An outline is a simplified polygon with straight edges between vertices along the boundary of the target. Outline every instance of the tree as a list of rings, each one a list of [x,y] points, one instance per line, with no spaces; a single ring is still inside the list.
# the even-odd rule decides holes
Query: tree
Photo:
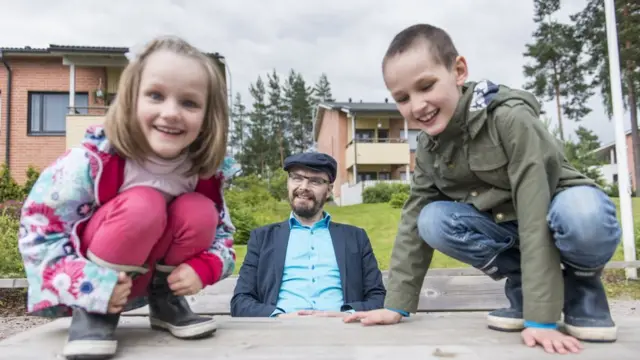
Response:
[[[258,174],[263,176],[269,172],[268,153],[273,149],[272,142],[273,137],[270,131],[269,120],[267,112],[267,106],[265,101],[266,93],[264,82],[259,75],[255,84],[251,84],[249,90],[253,99],[252,110],[250,114],[251,123],[249,132],[250,136],[245,143],[245,151],[241,157],[247,169],[246,174]]]
[[[284,164],[284,158],[289,155],[289,144],[286,135],[286,107],[283,101],[280,79],[274,68],[271,74],[267,74],[268,80],[269,90],[268,94],[269,102],[267,106],[267,114],[270,119],[271,133],[275,135],[275,142],[276,148],[270,153],[271,157],[269,163],[273,165],[279,164],[281,168]],[[277,157],[272,156],[277,154]]]
[[[586,101],[594,94],[584,80],[585,66],[581,61],[580,56],[582,49],[582,43],[576,39],[574,26],[557,22],[551,17],[560,7],[560,0],[534,0],[535,15],[533,21],[539,25],[533,35],[534,42],[526,45],[525,57],[531,58],[533,62],[524,66],[524,75],[531,80],[524,85],[525,89],[532,91],[535,95],[548,101],[555,100],[558,120],[558,128],[561,141],[564,141],[563,115],[570,120],[579,121],[591,111],[586,105]]]
[[[577,169],[581,173],[595,181],[602,186],[604,186],[604,181],[598,167],[606,163],[603,160],[599,159],[593,151],[600,147],[600,143],[597,136],[590,130],[581,126],[576,130],[577,142],[567,141],[565,143],[565,155],[572,166]]]
[[[315,102],[314,106],[321,102],[334,102],[335,100],[332,95],[330,83],[326,74],[322,73],[317,83],[315,84],[313,97],[314,97]]]
[[[235,97],[234,104],[231,112],[232,126],[230,137],[230,145],[234,151],[235,154],[240,154],[238,160],[242,168],[244,164],[241,157],[245,150],[245,143],[247,136],[247,132],[250,125],[247,118],[246,107],[242,102],[241,93],[237,93]]]
[[[636,1],[629,1],[615,0],[616,22],[620,47],[621,73],[622,86],[624,95],[625,109],[630,112],[631,124],[631,135],[634,158],[634,171],[636,179],[640,179],[640,135],[638,131],[638,120],[637,111],[639,104],[637,100],[637,95],[640,88],[640,3]],[[607,114],[611,119],[612,113],[612,104],[611,100],[608,51],[604,5],[602,0],[588,0],[587,4],[583,10],[571,16],[571,20],[575,22],[577,40],[583,43],[586,57],[587,72],[593,76],[592,86],[600,88]]]

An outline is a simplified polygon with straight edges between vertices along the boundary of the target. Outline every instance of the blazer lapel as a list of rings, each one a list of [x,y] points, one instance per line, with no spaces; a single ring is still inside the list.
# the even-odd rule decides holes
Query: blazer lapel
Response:
[[[346,288],[347,281],[346,280],[347,275],[346,260],[346,242],[341,233],[334,224],[330,222],[329,229],[339,270],[340,274],[342,288],[345,298],[347,293]]]
[[[290,234],[290,227],[288,221],[285,221],[280,224],[279,228],[275,231],[274,236],[274,260],[273,264],[276,277],[275,281],[276,285],[275,288],[280,289],[283,274],[285,261],[288,242]]]

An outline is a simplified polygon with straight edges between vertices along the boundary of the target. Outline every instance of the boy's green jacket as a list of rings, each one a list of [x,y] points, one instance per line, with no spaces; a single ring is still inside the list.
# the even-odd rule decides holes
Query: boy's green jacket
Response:
[[[409,198],[404,206],[397,235],[391,256],[385,307],[416,313],[421,288],[434,251],[417,233],[417,217],[424,206],[435,200],[457,201],[471,204],[481,211],[489,212],[497,223],[513,220],[518,220],[519,230],[525,320],[551,324],[559,320],[563,306],[564,288],[559,255],[546,220],[553,195],[568,187],[579,185],[597,185],[572,167],[565,158],[562,146],[547,129],[539,118],[541,106],[534,96],[526,92],[482,81],[477,83],[471,82],[464,85],[463,94],[452,119],[444,132],[433,138],[422,131],[418,137],[415,165]]]

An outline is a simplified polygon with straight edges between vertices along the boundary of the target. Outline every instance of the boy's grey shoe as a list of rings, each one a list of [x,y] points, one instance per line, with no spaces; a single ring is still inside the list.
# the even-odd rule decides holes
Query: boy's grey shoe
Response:
[[[74,307],[71,325],[69,331],[68,341],[63,350],[63,354],[67,359],[82,360],[95,360],[110,359],[115,355],[117,348],[117,341],[114,335],[120,318],[120,314],[98,314],[90,313],[83,309]]]
[[[601,280],[602,269],[580,269],[564,263],[565,267],[564,273],[565,287],[564,320],[565,327],[568,334],[580,340],[590,342],[615,342],[617,338],[617,327],[612,319],[605,290]]]
[[[214,318],[200,316],[192,312],[188,303],[184,296],[175,296],[169,287],[167,279],[173,267],[158,265],[155,272],[149,288],[149,303],[150,321],[152,329],[168,331],[177,338],[186,339],[196,339],[206,337],[213,334],[218,329]]]
[[[514,332],[524,330],[523,308],[522,281],[520,263],[520,251],[516,248],[509,248],[501,253],[490,263],[481,270],[495,280],[500,280],[506,277],[505,288],[505,294],[510,304],[509,308],[503,308],[495,310],[489,313],[487,319],[489,328],[497,331]]]

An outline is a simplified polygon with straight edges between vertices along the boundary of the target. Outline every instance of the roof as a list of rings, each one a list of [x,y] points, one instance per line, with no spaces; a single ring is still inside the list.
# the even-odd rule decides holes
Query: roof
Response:
[[[390,103],[386,101],[384,102],[321,102],[317,107],[313,127],[314,140],[317,140],[322,123],[325,110],[340,111],[351,114],[376,114],[385,113],[397,115],[401,115],[400,114],[395,103]]]
[[[124,55],[129,51],[129,47],[118,47],[96,46],[66,45],[50,44],[48,48],[33,48],[29,46],[21,47],[0,47],[0,55],[5,54],[16,54],[55,55],[59,55],[60,53],[91,54],[119,54]],[[214,53],[204,53],[207,55],[218,59],[222,59],[225,57],[216,52]]]
[[[591,152],[595,153],[610,149],[614,147],[615,147],[616,143],[617,142],[613,141],[607,144],[603,145],[596,149],[591,151]],[[631,129],[629,129],[625,131],[625,136],[627,136],[631,135]]]

